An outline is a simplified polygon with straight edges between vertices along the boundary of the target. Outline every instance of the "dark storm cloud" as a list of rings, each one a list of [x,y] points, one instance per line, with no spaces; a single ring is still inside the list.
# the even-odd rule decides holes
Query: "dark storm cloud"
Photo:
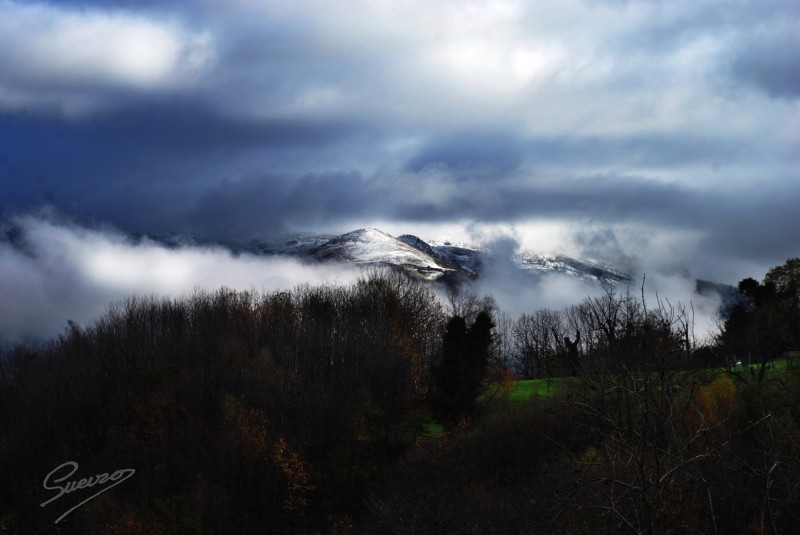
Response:
[[[196,103],[161,102],[106,113],[75,123],[53,119],[10,117],[0,121],[0,133],[10,138],[7,161],[0,164],[0,172],[11,178],[0,185],[5,205],[48,201],[68,207],[78,202],[116,223],[140,231],[157,232],[160,224],[170,225],[168,229],[229,238],[240,234],[243,239],[271,230],[334,224],[357,217],[372,218],[381,215],[421,221],[443,221],[468,217],[480,220],[518,220],[533,216],[646,219],[679,225],[696,206],[688,189],[655,181],[560,172],[557,184],[542,183],[536,174],[549,168],[638,165],[677,168],[720,161],[733,163],[750,149],[739,142],[699,137],[641,136],[525,138],[508,134],[476,133],[431,137],[402,165],[406,170],[367,174],[352,170],[299,172],[310,158],[336,151],[335,161],[347,161],[353,142],[363,151],[380,155],[383,133],[366,124],[303,120],[247,120],[221,116]],[[454,189],[447,199],[428,199],[417,186],[440,183]],[[231,162],[251,151],[259,156],[242,171],[230,172]],[[275,166],[285,172],[269,173]],[[529,176],[523,167],[535,170]]]
[[[800,181],[787,187],[767,186],[740,196],[725,195],[709,207],[706,218],[702,221],[710,231],[705,244],[709,252],[744,258],[762,258],[769,259],[771,264],[782,263],[786,258],[800,255],[800,212],[797,208],[797,201],[800,197]]]
[[[109,114],[78,126],[75,133],[79,137],[85,134],[91,142],[101,145],[105,143],[107,148],[120,147],[127,151],[137,146],[143,151],[155,151],[170,154],[203,154],[209,151],[222,151],[232,149],[246,150],[253,147],[262,147],[266,149],[302,146],[311,149],[334,143],[358,130],[357,125],[331,121],[307,119],[269,119],[251,120],[221,116],[198,104],[188,104],[184,102],[171,102],[126,109],[118,113]]]
[[[246,120],[220,116],[197,104],[162,102],[105,113],[79,122],[68,122],[52,118],[17,116],[0,116],[0,139],[8,140],[0,147],[3,159],[0,164],[0,205],[5,211],[38,205],[43,202],[54,203],[72,212],[90,212],[138,231],[157,231],[152,222],[173,220],[172,225],[191,231],[186,225],[176,225],[185,204],[192,202],[231,174],[230,165],[241,155],[253,151],[259,154],[257,161],[243,165],[248,173],[262,172],[276,162],[285,163],[311,151],[323,153],[367,134],[361,125],[303,119]]]
[[[181,216],[204,235],[228,239],[252,237],[270,230],[283,231],[293,228],[323,228],[340,225],[344,222],[381,218],[436,223],[466,218],[479,221],[496,222],[523,220],[533,217],[570,217],[602,221],[650,221],[680,228],[700,224],[704,211],[697,210],[705,203],[711,205],[714,200],[676,186],[623,177],[589,176],[577,183],[573,180],[540,185],[500,179],[490,171],[467,180],[457,171],[441,168],[394,177],[366,176],[358,172],[293,175],[263,175],[236,181],[224,180],[205,190],[194,206]],[[419,192],[432,184],[453,189],[445,199],[429,199]]]
[[[610,168],[614,169],[643,167],[648,169],[677,170],[700,167],[715,169],[723,165],[731,166],[745,160],[757,151],[762,155],[772,149],[760,146],[757,140],[746,143],[740,140],[692,134],[673,136],[661,134],[599,136],[567,136],[533,137],[513,136],[507,133],[444,135],[426,140],[421,149],[404,164],[404,171],[413,176],[429,166],[445,167],[455,180],[466,182],[476,178],[486,185],[525,175],[525,168],[537,171],[550,168],[573,169],[569,177],[562,177],[568,181],[581,177],[580,169]],[[639,191],[639,185],[631,184],[630,190],[636,195]],[[618,196],[612,187],[608,196]],[[540,195],[541,191],[535,189],[531,192]]]
[[[431,164],[442,164],[452,169],[459,169],[464,170],[489,167],[499,174],[507,173],[516,169],[523,160],[523,147],[521,141],[508,133],[502,132],[488,133],[490,132],[452,136],[431,140],[426,145],[418,154],[407,162],[405,166],[407,171],[416,172]]]
[[[339,173],[311,174],[296,177],[267,175],[236,182],[224,181],[209,189],[202,195],[193,209],[186,216],[202,234],[229,239],[239,239],[294,229],[316,228],[335,225],[350,217],[359,218],[374,217],[393,208],[385,202],[390,198],[387,191],[382,191],[358,173]]]
[[[750,150],[751,146],[738,141],[694,135],[676,136],[647,134],[641,135],[581,137],[583,136],[540,138],[528,141],[524,145],[526,158],[534,164],[547,163],[573,166],[578,165],[651,166],[667,169],[680,168],[700,164],[709,164],[715,161],[735,162],[742,154]]]
[[[398,201],[400,215],[412,219],[447,220],[459,218],[459,214],[466,214],[477,219],[490,221],[519,220],[534,217],[580,217],[607,221],[616,220],[634,221],[644,218],[679,226],[685,224],[686,215],[697,208],[698,196],[683,187],[627,177],[596,176],[572,177],[538,184],[535,178],[525,182],[494,180],[491,176],[467,182],[452,176],[441,179],[454,183],[454,193],[444,202],[426,202],[422,199],[402,199]]]
[[[740,81],[764,91],[771,97],[792,99],[800,97],[800,60],[797,53],[800,48],[800,34],[797,33],[800,26],[796,26],[790,30],[776,34],[760,35],[739,47],[731,64],[731,71],[734,77]]]
[[[361,125],[339,121],[296,118],[251,120],[220,115],[201,103],[177,100],[137,104],[76,122],[67,122],[60,119],[14,115],[0,116],[0,132],[10,143],[9,151],[40,150],[62,154],[77,154],[94,150],[100,159],[111,151],[116,158],[129,153],[133,156],[206,155],[210,151],[246,150],[256,147],[282,149],[295,146],[317,149],[349,137],[364,129]]]
[[[683,232],[700,232],[707,252],[737,258],[759,257],[780,260],[788,251],[800,250],[800,235],[788,230],[800,227],[800,214],[796,209],[796,199],[800,197],[800,185],[789,190],[775,186],[765,186],[756,192],[721,191],[710,188],[694,188],[629,176],[592,175],[549,181],[502,179],[490,172],[467,180],[456,170],[437,168],[395,177],[367,176],[354,172],[293,176],[266,175],[239,182],[222,182],[208,191],[185,216],[197,228],[226,239],[263,234],[269,229],[341,228],[342,223],[386,219],[436,224],[465,219],[490,223],[498,223],[542,219],[570,220],[585,225],[587,229],[612,225],[644,226]],[[578,244],[588,256],[632,265],[629,252],[611,234],[576,234]],[[433,184],[450,192],[445,198],[429,199],[421,192]],[[219,228],[231,230],[230,234],[220,235]]]

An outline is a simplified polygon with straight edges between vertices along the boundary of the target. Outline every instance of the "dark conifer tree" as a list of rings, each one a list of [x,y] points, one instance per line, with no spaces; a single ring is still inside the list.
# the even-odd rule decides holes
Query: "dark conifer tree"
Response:
[[[473,324],[468,329],[464,318],[457,315],[451,318],[446,327],[440,361],[433,371],[434,387],[432,402],[434,413],[437,419],[445,425],[450,426],[474,413],[477,399],[480,393],[483,380],[486,375],[489,354],[492,342],[492,329],[494,325],[488,312],[484,311],[478,314]]]

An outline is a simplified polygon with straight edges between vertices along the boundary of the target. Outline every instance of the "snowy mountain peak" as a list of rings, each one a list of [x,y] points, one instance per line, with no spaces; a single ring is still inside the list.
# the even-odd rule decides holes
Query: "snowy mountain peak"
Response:
[[[372,243],[381,242],[390,243],[398,240],[387,233],[377,228],[361,228],[332,238],[329,242],[351,242]]]
[[[353,231],[336,237],[321,246],[313,253],[314,257],[320,260],[331,260],[361,264],[371,264],[392,265],[401,267],[427,279],[437,279],[448,270],[429,254],[393,237],[379,229],[367,228]]]

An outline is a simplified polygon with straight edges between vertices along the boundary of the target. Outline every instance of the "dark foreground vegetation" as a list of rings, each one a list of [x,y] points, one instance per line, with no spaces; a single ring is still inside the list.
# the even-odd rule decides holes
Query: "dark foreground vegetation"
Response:
[[[798,348],[800,259],[771,270],[763,283],[749,280],[739,284],[742,298],[723,324],[717,339],[698,348],[686,309],[611,291],[563,311],[539,311],[512,321],[488,300],[454,292],[444,307],[428,287],[391,272],[373,273],[349,286],[306,287],[263,295],[223,290],[176,299],[136,297],[113,307],[90,327],[71,324],[60,338],[44,348],[19,347],[0,358],[0,534],[57,533],[149,534],[244,533],[795,533],[800,527],[800,369],[785,351]],[[506,395],[514,378],[560,378],[546,395],[513,404]],[[67,483],[124,469],[136,471],[114,486],[95,478],[49,502]],[[442,436],[433,438],[431,418],[445,427]]]

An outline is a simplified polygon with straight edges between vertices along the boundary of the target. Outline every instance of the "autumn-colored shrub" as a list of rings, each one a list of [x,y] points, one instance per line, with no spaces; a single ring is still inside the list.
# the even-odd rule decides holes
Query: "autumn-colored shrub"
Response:
[[[729,375],[721,375],[709,384],[701,385],[694,383],[687,387],[683,393],[685,397],[681,402],[683,406],[681,427],[683,439],[694,443],[697,449],[701,451],[713,446],[717,443],[725,440],[729,433],[730,421],[736,409],[736,386]]]

